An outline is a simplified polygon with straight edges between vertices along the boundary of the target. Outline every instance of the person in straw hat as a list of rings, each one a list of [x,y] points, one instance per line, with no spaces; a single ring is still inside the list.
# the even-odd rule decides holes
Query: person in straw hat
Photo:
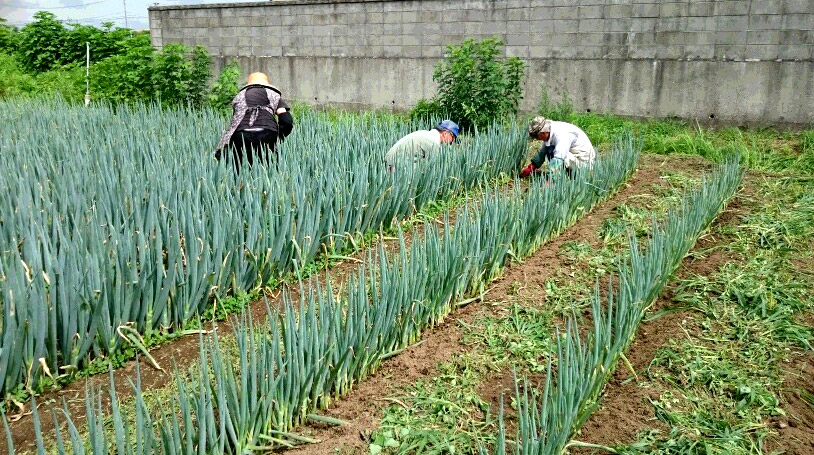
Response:
[[[586,134],[579,127],[566,122],[554,121],[538,116],[530,122],[528,131],[530,138],[543,141],[540,150],[527,166],[521,170],[520,177],[526,177],[539,168],[547,161],[549,172],[554,173],[564,168],[568,176],[572,176],[576,169],[590,166],[593,162],[596,154],[595,150]]]
[[[216,158],[221,159],[224,155],[228,156],[230,150],[233,163],[238,168],[244,160],[250,165],[254,163],[255,156],[268,165],[271,152],[276,154],[275,148],[278,140],[282,141],[293,130],[293,120],[289,107],[283,99],[280,90],[270,84],[267,75],[261,72],[254,72],[248,76],[246,85],[240,89],[232,101],[233,115],[230,125],[221,137],[217,147]]]

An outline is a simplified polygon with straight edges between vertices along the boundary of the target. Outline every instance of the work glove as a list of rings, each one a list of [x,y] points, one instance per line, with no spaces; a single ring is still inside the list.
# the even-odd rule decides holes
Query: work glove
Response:
[[[535,169],[535,167],[533,163],[529,163],[527,166],[522,169],[519,175],[522,178],[528,177]]]

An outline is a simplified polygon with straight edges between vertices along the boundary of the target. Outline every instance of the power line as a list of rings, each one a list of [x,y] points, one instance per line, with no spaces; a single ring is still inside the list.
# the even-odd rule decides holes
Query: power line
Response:
[[[32,6],[34,7],[16,6],[9,6],[8,8],[23,10],[51,10],[58,9],[77,8],[81,8],[102,3],[109,1],[110,0],[98,0],[96,1],[90,2],[82,4],[71,5],[67,5],[52,7]]]

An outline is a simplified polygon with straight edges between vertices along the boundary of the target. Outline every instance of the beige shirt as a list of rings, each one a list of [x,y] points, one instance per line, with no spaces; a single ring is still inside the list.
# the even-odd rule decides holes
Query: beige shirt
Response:
[[[414,163],[421,159],[424,159],[439,151],[441,144],[440,131],[434,129],[430,130],[418,130],[403,137],[392,146],[385,156],[385,162],[391,166],[395,166],[399,161],[408,160]]]

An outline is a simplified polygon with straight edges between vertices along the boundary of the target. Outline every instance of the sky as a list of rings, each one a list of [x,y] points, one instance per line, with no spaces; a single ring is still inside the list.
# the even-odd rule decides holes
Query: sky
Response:
[[[108,21],[114,22],[116,26],[126,26],[136,29],[148,29],[147,7],[154,4],[163,5],[217,3],[229,3],[235,0],[0,0],[0,17],[5,18],[8,24],[20,27],[31,20],[34,13],[41,10],[52,12],[61,20],[93,25],[99,25],[103,22]],[[125,22],[125,7],[127,20]]]

